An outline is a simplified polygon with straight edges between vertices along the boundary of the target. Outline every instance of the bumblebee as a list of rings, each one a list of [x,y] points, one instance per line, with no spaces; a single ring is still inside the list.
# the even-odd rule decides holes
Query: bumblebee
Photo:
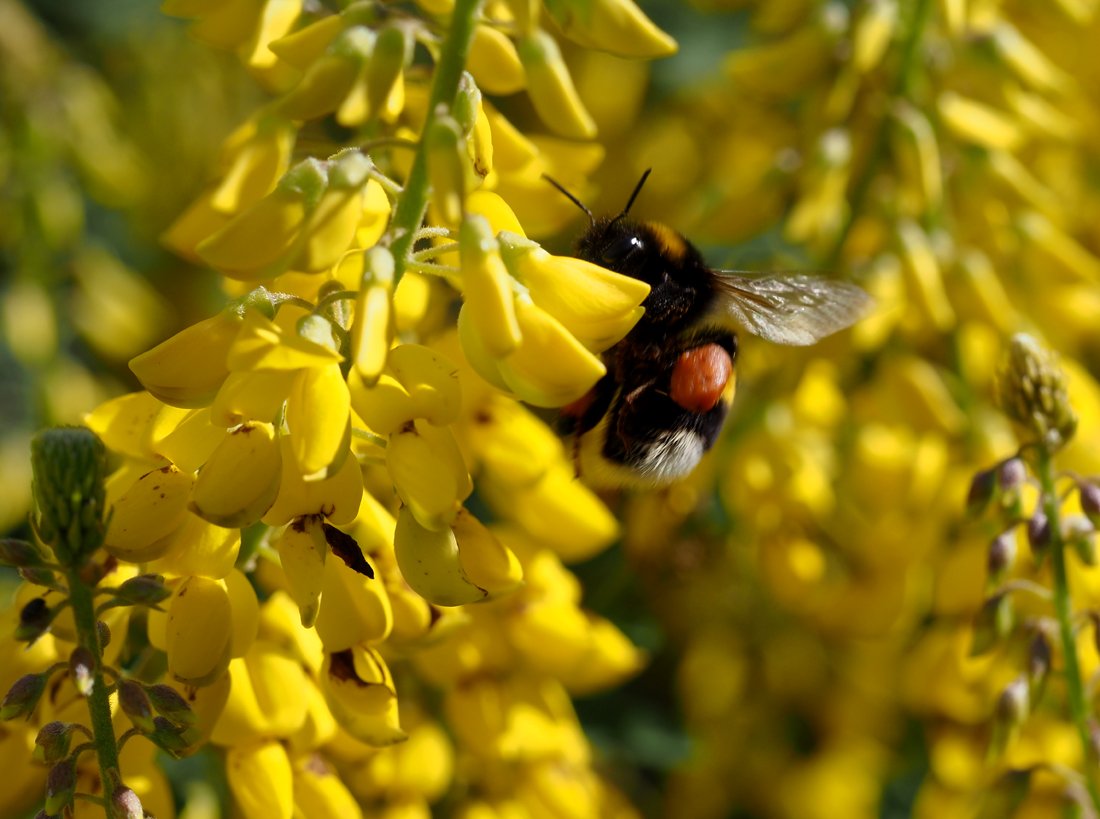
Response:
[[[869,308],[872,300],[856,285],[800,274],[750,274],[709,268],[699,251],[681,235],[661,223],[629,220],[627,215],[650,173],[646,170],[619,216],[596,218],[587,207],[556,182],[549,181],[587,214],[591,224],[577,242],[576,256],[650,284],[651,291],[643,303],[645,313],[627,336],[602,355],[608,372],[584,397],[562,409],[561,428],[574,437],[574,459],[578,475],[594,486],[661,487],[688,476],[718,438],[733,401],[740,329],[776,344],[807,346],[856,322]]]

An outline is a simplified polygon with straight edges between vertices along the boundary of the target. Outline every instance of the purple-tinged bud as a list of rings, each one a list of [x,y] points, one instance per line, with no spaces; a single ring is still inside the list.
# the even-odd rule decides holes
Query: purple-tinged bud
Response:
[[[1028,716],[1030,708],[1029,687],[1026,679],[1021,675],[1006,685],[998,698],[994,718],[1006,721],[1009,725],[1018,728]]]
[[[23,567],[18,570],[21,578],[31,585],[39,586],[62,593],[67,593],[67,589],[60,579],[57,573],[49,569],[38,567]]]
[[[45,688],[47,680],[47,674],[28,674],[21,677],[14,682],[0,703],[0,720],[8,720],[21,716],[29,716],[34,710]]]
[[[84,697],[89,697],[95,685],[95,673],[97,669],[97,661],[93,653],[83,646],[78,646],[72,652],[69,659],[69,672],[75,688]]]
[[[987,556],[987,566],[990,584],[996,585],[1000,583],[1015,564],[1017,553],[1017,537],[1015,528],[1010,528],[999,535],[991,541]]]
[[[38,597],[27,602],[20,611],[19,620],[14,632],[15,639],[29,644],[33,643],[48,632],[56,613],[49,607],[44,598]]]
[[[173,688],[164,684],[156,684],[146,688],[145,692],[155,710],[161,715],[175,724],[189,727],[197,723],[197,716],[182,696]]]
[[[1027,469],[1021,457],[1015,456],[1002,462],[997,469],[997,479],[1000,489],[1004,491],[1019,489],[1027,479]]]
[[[156,730],[154,723],[153,710],[151,703],[141,685],[131,680],[123,679],[118,682],[118,701],[120,706],[137,729],[146,735]]]
[[[0,540],[0,563],[17,568],[32,567],[39,567],[45,562],[46,556],[40,551],[36,545],[25,540],[4,538]]]
[[[97,634],[99,641],[99,645],[101,650],[106,648],[110,643],[112,636],[109,626],[105,622],[97,620],[96,625]]]
[[[1083,480],[1078,483],[1079,500],[1082,510],[1094,526],[1100,527],[1100,482],[1093,480]]]
[[[1050,640],[1044,631],[1038,630],[1033,637],[1028,650],[1028,660],[1027,675],[1030,688],[1030,701],[1037,704],[1042,695],[1052,664],[1052,650]]]
[[[997,476],[998,490],[997,495],[1000,508],[1005,516],[1011,519],[1017,519],[1022,514],[1022,496],[1021,489],[1027,478],[1026,466],[1020,457],[1012,457],[1001,463],[997,469]]]
[[[1030,709],[1029,688],[1027,680],[1024,676],[1020,676],[1005,686],[998,698],[994,712],[991,751],[995,756],[1000,756],[1011,741],[1018,733],[1028,716]]]
[[[144,574],[129,579],[120,585],[114,593],[115,599],[110,605],[132,605],[155,606],[170,597],[172,592],[166,586],[162,575]]]
[[[1046,514],[1041,509],[1037,509],[1029,520],[1027,526],[1029,546],[1037,563],[1041,562],[1050,547],[1052,540],[1052,530]]]
[[[46,787],[46,798],[44,808],[49,817],[61,814],[62,810],[72,802],[76,785],[76,775],[75,760],[70,757],[55,764],[48,773]]]
[[[978,472],[973,478],[968,492],[966,504],[967,514],[973,517],[977,517],[986,509],[993,497],[996,489],[997,483],[995,469],[986,469]]]
[[[1000,640],[1011,632],[1015,619],[1011,598],[1007,593],[999,593],[987,599],[975,618],[970,656],[978,656],[987,652]]]
[[[117,786],[111,796],[111,802],[114,809],[112,815],[124,819],[144,819],[145,813],[140,800],[135,792],[124,785]]]
[[[67,756],[71,745],[71,738],[75,725],[58,721],[52,721],[42,726],[35,738],[35,750],[33,756],[36,761],[46,764],[53,764]]]

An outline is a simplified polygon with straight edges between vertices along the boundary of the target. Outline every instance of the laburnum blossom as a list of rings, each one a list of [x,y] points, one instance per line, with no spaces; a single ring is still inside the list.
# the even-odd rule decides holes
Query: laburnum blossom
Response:
[[[425,815],[458,776],[485,793],[459,807],[470,814],[515,802],[534,812],[565,808],[589,816],[626,803],[596,771],[569,696],[612,687],[642,669],[646,655],[609,621],[583,608],[578,582],[562,562],[589,558],[617,539],[618,523],[598,497],[575,479],[569,451],[534,408],[556,408],[584,396],[607,371],[600,354],[622,339],[642,314],[649,286],[572,257],[551,254],[528,236],[568,218],[560,202],[544,205],[545,174],[577,184],[601,156],[598,145],[532,141],[506,119],[480,89],[525,91],[551,128],[569,138],[595,134],[556,42],[533,10],[498,4],[475,17],[476,4],[416,17],[358,2],[329,15],[299,4],[229,4],[225,9],[169,2],[167,12],[195,18],[195,37],[236,51],[272,99],[228,137],[212,179],[162,237],[169,249],[224,276],[230,304],[129,361],[141,389],[100,403],[84,420],[117,458],[103,490],[110,509],[101,545],[122,584],[106,622],[163,668],[162,689],[120,682],[122,709],[151,741],[175,756],[206,744],[219,748],[236,809],[249,816],[366,816],[366,804],[385,804],[389,812]],[[636,57],[671,53],[676,45],[628,1],[585,7],[554,4],[551,12],[566,36],[603,48],[622,43]],[[23,636],[78,641],[63,614],[39,626],[31,614],[63,603],[62,590],[36,590],[32,573],[20,599]],[[46,786],[50,808],[72,799],[81,780],[59,763]],[[322,121],[346,133],[319,157],[304,151]],[[154,787],[130,793],[119,781],[113,800],[158,805]],[[114,639],[103,662],[120,663],[128,640]],[[428,71],[412,54],[420,47],[442,64]],[[469,74],[453,56],[470,47]],[[153,702],[173,716],[154,718]]]

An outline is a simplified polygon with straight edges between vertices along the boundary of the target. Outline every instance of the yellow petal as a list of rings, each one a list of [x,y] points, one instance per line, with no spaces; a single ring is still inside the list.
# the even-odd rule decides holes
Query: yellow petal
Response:
[[[315,627],[327,652],[344,651],[360,644],[381,642],[388,637],[393,626],[393,615],[388,594],[380,578],[371,579],[347,567],[340,559],[331,556],[326,563],[321,608]]]
[[[650,59],[668,56],[677,52],[677,42],[660,29],[630,0],[558,0],[547,4],[547,9],[567,37],[583,46],[607,51],[618,56]]]
[[[561,136],[577,139],[592,139],[596,133],[596,126],[580,99],[556,42],[548,33],[538,30],[518,43],[518,52],[527,76],[529,96],[542,122]]]
[[[307,367],[315,367],[342,360],[340,355],[335,349],[303,337],[294,331],[287,331],[258,311],[249,309],[246,313],[239,333],[228,351],[227,362],[229,369],[236,371],[246,371],[295,370]]]
[[[171,545],[170,536],[186,521],[188,497],[194,482],[193,474],[182,472],[174,466],[170,465],[145,474],[115,502],[106,537],[104,548],[115,557],[135,563],[156,559],[167,552]]]
[[[535,303],[560,322],[593,352],[600,352],[622,339],[634,325],[643,312],[639,307],[650,291],[649,285],[637,279],[622,275],[577,258],[553,256],[541,248],[524,244],[509,247],[504,260],[528,288]]]
[[[232,621],[232,610],[224,581],[194,576],[185,579],[176,589],[167,605],[168,611],[166,641],[169,673],[178,680],[195,685],[207,685],[226,671],[230,660],[231,632],[225,626]]]
[[[358,463],[354,457],[346,457],[337,472],[330,477],[307,481],[298,468],[293,452],[292,436],[281,436],[282,467],[277,497],[262,519],[266,524],[275,526],[285,524],[294,518],[305,515],[324,515],[333,525],[345,525],[356,518],[363,495],[363,476]]]
[[[461,502],[472,492],[472,483],[461,453],[450,429],[419,421],[392,434],[386,450],[386,465],[398,495],[423,527],[439,531],[450,525],[461,506]]]
[[[510,354],[520,345],[521,334],[515,311],[514,283],[501,257],[499,247],[487,219],[471,214],[461,225],[459,233],[462,283],[465,306],[469,312],[468,319],[482,339],[484,347],[492,357],[497,358]]]
[[[293,792],[293,772],[287,751],[279,741],[269,740],[259,743],[229,747],[226,758],[226,770],[231,792],[242,816],[266,817],[264,819],[291,819],[294,807]]]
[[[300,472],[307,481],[328,477],[336,473],[349,453],[349,425],[351,406],[349,391],[338,363],[332,363],[324,366],[304,369],[296,377],[287,400],[286,419],[296,463]]]
[[[131,370],[146,389],[158,399],[173,406],[189,408],[208,405],[228,375],[227,355],[242,326],[242,318],[231,310],[226,310],[183,330],[150,350],[132,359],[129,364]]]
[[[476,27],[470,49],[468,68],[480,88],[487,93],[497,95],[507,95],[515,93],[523,89],[525,85],[525,74],[514,44],[511,39],[497,28],[486,24],[480,24]]]
[[[214,579],[225,578],[233,568],[241,545],[240,530],[216,526],[189,512],[183,522],[175,531],[169,540],[166,553],[147,567],[149,572],[178,576],[199,575]]]
[[[528,299],[521,297],[516,301],[516,310],[522,333],[522,342],[519,349],[499,362],[501,376],[507,385],[522,399],[537,406],[552,407],[562,406],[583,396],[607,372],[603,363],[591,353],[555,319]]]
[[[269,278],[283,271],[287,262],[285,256],[297,241],[307,214],[307,205],[301,193],[281,186],[233,218],[229,223],[197,245],[196,252],[203,261],[230,278],[247,281]]]
[[[189,508],[201,517],[217,525],[228,527],[243,527],[256,522],[272,507],[279,489],[282,464],[279,444],[272,424],[249,422],[226,432],[222,442],[204,465],[193,488]]]

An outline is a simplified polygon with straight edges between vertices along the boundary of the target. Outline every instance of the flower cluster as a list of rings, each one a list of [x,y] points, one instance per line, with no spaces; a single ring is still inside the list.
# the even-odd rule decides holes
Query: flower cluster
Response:
[[[165,4],[166,12],[193,18],[196,37],[237,52],[272,98],[226,140],[217,175],[163,236],[171,250],[224,275],[232,304],[130,360],[142,389],[101,403],[85,420],[117,458],[117,468],[97,485],[100,509],[112,511],[94,538],[42,530],[42,540],[80,547],[89,587],[115,582],[124,600],[103,620],[117,637],[90,664],[111,663],[112,678],[83,687],[77,666],[29,699],[15,681],[4,715],[33,718],[10,741],[74,731],[111,734],[111,723],[56,711],[72,687],[105,706],[109,693],[140,731],[174,754],[191,753],[206,744],[222,749],[229,788],[243,816],[357,816],[366,804],[419,815],[453,787],[469,813],[568,809],[586,817],[627,808],[618,792],[598,775],[569,697],[616,684],[642,668],[643,655],[612,623],[582,608],[579,584],[563,563],[587,558],[615,541],[619,526],[598,497],[574,479],[572,462],[553,430],[524,404],[554,408],[583,397],[607,371],[599,354],[623,338],[640,316],[648,285],[573,258],[553,255],[527,236],[523,224],[563,220],[535,198],[546,172],[569,183],[581,179],[585,146],[529,140],[481,95],[525,91],[547,126],[568,137],[595,135],[553,36],[542,27],[537,6],[465,1],[416,13],[359,2],[331,12],[297,3]],[[668,54],[676,46],[628,0],[550,5],[561,33],[586,46],[624,47],[634,57]],[[64,657],[81,628],[59,628],[57,594],[77,595],[27,564],[17,597],[20,638],[38,652],[12,671]],[[99,780],[89,755],[66,757],[66,787],[48,782],[46,812],[53,816],[78,796],[141,779],[131,796],[162,817],[174,813],[162,777],[146,778],[99,747]],[[186,728],[163,738],[149,700],[168,691],[186,705]],[[131,584],[149,584],[159,592],[134,609]],[[35,468],[82,476],[82,469],[46,459]],[[3,813],[19,810],[27,793],[5,794]],[[108,816],[141,814],[106,803]]]
[[[647,580],[646,594],[681,653],[676,683],[696,752],[671,775],[666,806],[672,816],[725,816],[733,804],[754,816],[872,816],[893,803],[901,816],[1011,815],[986,797],[987,786],[1007,768],[987,765],[988,732],[1005,679],[983,657],[971,657],[972,629],[990,589],[985,588],[987,536],[965,521],[961,503],[973,474],[1040,434],[1067,440],[1059,464],[1082,475],[1097,474],[1096,278],[1095,187],[1088,183],[1099,159],[1091,135],[1096,64],[1085,43],[1100,19],[1080,4],[1057,4],[1038,14],[1013,6],[876,0],[851,4],[739,3],[738,47],[717,54],[722,76],[704,75],[650,110],[640,126],[615,133],[601,178],[614,196],[651,164],[659,169],[633,213],[670,222],[701,243],[752,239],[731,262],[735,266],[817,269],[849,274],[875,296],[878,309],[850,332],[802,354],[742,341],[739,391],[730,434],[694,477],[663,497],[628,504],[624,535],[633,563]],[[1012,334],[1027,331],[1061,353],[1066,376],[1059,388],[1037,379],[1005,405],[1012,424],[994,409],[996,363]],[[1022,769],[1038,758],[1084,769],[1073,719],[1064,704],[1028,721],[1003,766]],[[1031,779],[1020,815],[1054,815],[1067,779],[1049,782],[1042,771]],[[1060,389],[1078,414],[1075,437],[1070,417],[1020,418],[1022,407],[1063,406]],[[1072,564],[1076,610],[1088,610],[1092,568]],[[1090,676],[1097,651],[1079,630],[1084,678]],[[1051,667],[1061,674],[1056,639]]]

